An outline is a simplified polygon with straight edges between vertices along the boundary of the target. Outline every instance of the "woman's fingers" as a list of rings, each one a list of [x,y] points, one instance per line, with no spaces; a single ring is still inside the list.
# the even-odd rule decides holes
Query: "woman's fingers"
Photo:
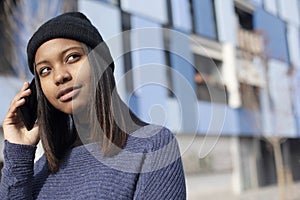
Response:
[[[18,144],[24,144],[35,145],[39,141],[38,132],[38,126],[36,125],[31,131],[27,131],[21,118],[18,114],[17,109],[19,107],[25,104],[26,103],[26,99],[25,97],[30,95],[31,93],[28,82],[25,82],[20,90],[16,95],[11,102],[9,110],[6,115],[3,121],[2,126],[3,128],[4,138],[10,142]]]

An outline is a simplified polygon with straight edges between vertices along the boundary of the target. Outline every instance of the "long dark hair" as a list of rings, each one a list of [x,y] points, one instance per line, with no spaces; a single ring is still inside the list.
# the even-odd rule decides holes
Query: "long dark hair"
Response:
[[[89,107],[87,110],[89,117],[89,127],[88,129],[90,133],[83,143],[98,141],[103,155],[110,156],[117,154],[126,144],[128,134],[147,124],[139,119],[128,107],[121,99],[116,90],[116,85],[113,73],[114,63],[112,59],[108,48],[104,42],[93,50],[83,44],[85,51],[88,55],[88,59],[91,70],[91,96],[87,99]],[[76,123],[73,115],[66,114],[58,110],[51,105],[44,95],[41,88],[39,77],[35,73],[38,101],[38,115],[39,133],[50,172],[54,173],[58,171],[60,161],[65,154],[78,139],[83,139],[77,130]],[[76,112],[76,115],[81,114]]]

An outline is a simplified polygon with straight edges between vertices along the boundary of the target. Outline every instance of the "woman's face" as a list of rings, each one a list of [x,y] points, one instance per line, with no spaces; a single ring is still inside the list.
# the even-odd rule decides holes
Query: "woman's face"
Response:
[[[39,76],[42,90],[48,101],[56,108],[64,113],[71,114],[75,111],[79,111],[82,109],[86,108],[87,103],[90,96],[90,68],[87,61],[87,56],[81,43],[74,40],[58,38],[47,41],[38,48],[35,57],[35,62],[37,75]]]

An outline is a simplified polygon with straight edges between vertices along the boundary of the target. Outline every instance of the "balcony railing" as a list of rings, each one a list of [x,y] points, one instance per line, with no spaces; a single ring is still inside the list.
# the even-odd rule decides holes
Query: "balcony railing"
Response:
[[[244,29],[239,28],[238,31],[238,43],[237,45],[240,50],[256,55],[262,55],[264,52],[264,47],[263,40],[261,34],[253,31],[249,31]]]

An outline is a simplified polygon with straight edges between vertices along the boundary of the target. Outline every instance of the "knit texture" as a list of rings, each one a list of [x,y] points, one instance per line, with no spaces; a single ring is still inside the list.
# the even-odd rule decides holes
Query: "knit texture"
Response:
[[[6,141],[4,149],[5,160],[0,187],[0,199],[69,199],[116,199],[120,200],[124,199],[164,199],[186,199],[185,179],[177,141],[168,129],[158,126],[148,125],[134,132],[128,139],[127,144],[123,150],[115,157],[111,158],[103,158],[99,150],[99,146],[95,143],[82,146],[76,147],[69,151],[61,162],[60,169],[56,174],[48,174],[48,169],[44,155],[33,165],[33,161],[36,147],[32,146],[20,145],[12,144]]]

